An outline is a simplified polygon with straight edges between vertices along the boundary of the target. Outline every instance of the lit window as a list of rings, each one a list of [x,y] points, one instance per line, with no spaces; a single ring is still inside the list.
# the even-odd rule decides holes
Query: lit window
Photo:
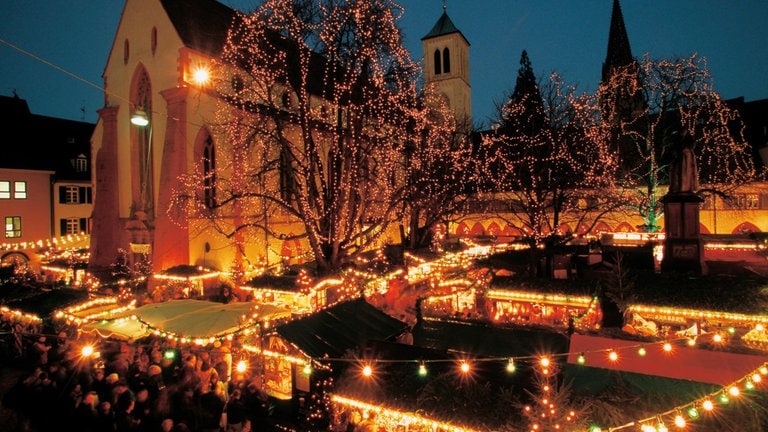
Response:
[[[89,222],[87,218],[67,218],[63,219],[60,219],[60,235],[76,234],[85,233],[85,234],[89,233]]]
[[[87,172],[88,170],[88,160],[86,156],[81,154],[76,158],[75,162],[75,166],[76,172]]]
[[[69,186],[59,186],[59,204],[90,204],[92,201],[92,192],[91,187],[71,185]]]
[[[757,194],[747,194],[745,198],[745,208],[748,209],[758,209],[759,207],[759,195]]]
[[[80,219],[76,218],[67,218],[65,225],[65,231],[61,235],[74,234],[78,234],[80,231]]]
[[[8,181],[0,181],[0,199],[9,199],[11,198],[10,187],[10,182]]]
[[[21,216],[6,216],[5,219],[5,238],[21,238]]]
[[[26,199],[27,197],[27,193],[26,182],[22,181],[17,181],[15,182],[14,183],[14,198],[17,199]]]

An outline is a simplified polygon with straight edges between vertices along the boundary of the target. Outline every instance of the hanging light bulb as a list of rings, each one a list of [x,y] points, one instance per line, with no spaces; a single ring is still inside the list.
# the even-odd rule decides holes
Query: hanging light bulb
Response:
[[[511,357],[508,361],[506,368],[507,373],[511,373],[515,372],[516,368],[513,357],[512,359]]]
[[[422,377],[427,375],[427,370],[426,366],[424,362],[420,362],[419,366],[418,371],[419,376],[423,376]]]

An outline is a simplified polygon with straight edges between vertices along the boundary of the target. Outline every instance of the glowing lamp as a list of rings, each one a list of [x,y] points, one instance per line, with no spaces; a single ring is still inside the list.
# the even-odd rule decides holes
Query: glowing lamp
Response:
[[[426,366],[422,361],[419,365],[418,372],[419,376],[423,376],[422,377],[427,375],[427,370]]]
[[[686,422],[685,418],[681,415],[678,414],[675,418],[674,420],[675,426],[679,428],[683,428],[686,426]]]
[[[362,374],[366,377],[370,377],[372,375],[373,371],[371,366],[369,365],[365,365],[362,370]]]
[[[460,366],[460,370],[464,373],[468,373],[470,370],[470,366],[467,362],[463,361],[462,361]]]
[[[711,400],[707,400],[702,403],[702,408],[707,411],[711,411],[714,409],[714,405],[712,401]]]
[[[247,363],[245,360],[241,360],[237,363],[236,367],[236,371],[240,373],[244,373],[247,369]]]
[[[210,72],[207,68],[203,67],[199,67],[194,70],[192,74],[192,78],[195,84],[199,85],[203,85],[207,83],[210,79]]]
[[[515,372],[516,368],[514,361],[511,357],[508,362],[506,367],[506,371],[509,373],[511,373]]]
[[[88,357],[92,355],[94,351],[94,350],[93,346],[89,345],[87,345],[83,347],[81,351],[81,355],[84,357]]]
[[[146,112],[142,109],[137,109],[132,115],[130,120],[132,124],[140,127],[144,127],[149,125],[149,119]]]

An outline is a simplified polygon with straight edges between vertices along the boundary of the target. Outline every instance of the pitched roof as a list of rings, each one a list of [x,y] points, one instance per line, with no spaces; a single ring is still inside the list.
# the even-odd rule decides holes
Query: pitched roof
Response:
[[[368,303],[362,298],[341,303],[313,314],[276,327],[276,332],[284,339],[309,356],[319,359],[326,356],[330,358],[342,358],[347,350],[354,350],[364,345],[369,341],[383,341],[390,340],[401,334],[409,325],[390,316]]]
[[[427,39],[434,38],[440,36],[447,35],[455,33],[459,33],[464,40],[468,42],[464,36],[458,28],[457,28],[449,17],[446,11],[444,9],[443,13],[431,30],[421,39],[422,41]]]
[[[160,0],[178,34],[186,46],[213,56],[220,54],[226,42],[227,34],[235,16],[235,11],[215,0]]]
[[[95,125],[90,123],[63,119],[32,114],[26,101],[15,95],[13,96],[0,96],[0,127],[7,131],[13,131],[13,136],[22,138],[5,140],[4,156],[0,162],[2,168],[54,171],[58,179],[75,180],[90,180],[90,169],[80,172],[75,171],[74,161],[80,154],[90,159],[90,141]]]

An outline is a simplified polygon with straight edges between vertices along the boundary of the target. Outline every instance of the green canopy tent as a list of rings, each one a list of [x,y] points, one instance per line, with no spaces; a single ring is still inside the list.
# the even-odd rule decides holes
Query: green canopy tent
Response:
[[[256,325],[260,322],[280,320],[291,316],[291,312],[283,307],[267,304],[259,304],[248,302],[238,302],[226,304],[202,300],[185,299],[145,305],[128,312],[125,316],[114,319],[88,323],[81,328],[85,332],[94,332],[103,336],[132,341],[154,333],[174,336],[188,340],[220,338]]]

